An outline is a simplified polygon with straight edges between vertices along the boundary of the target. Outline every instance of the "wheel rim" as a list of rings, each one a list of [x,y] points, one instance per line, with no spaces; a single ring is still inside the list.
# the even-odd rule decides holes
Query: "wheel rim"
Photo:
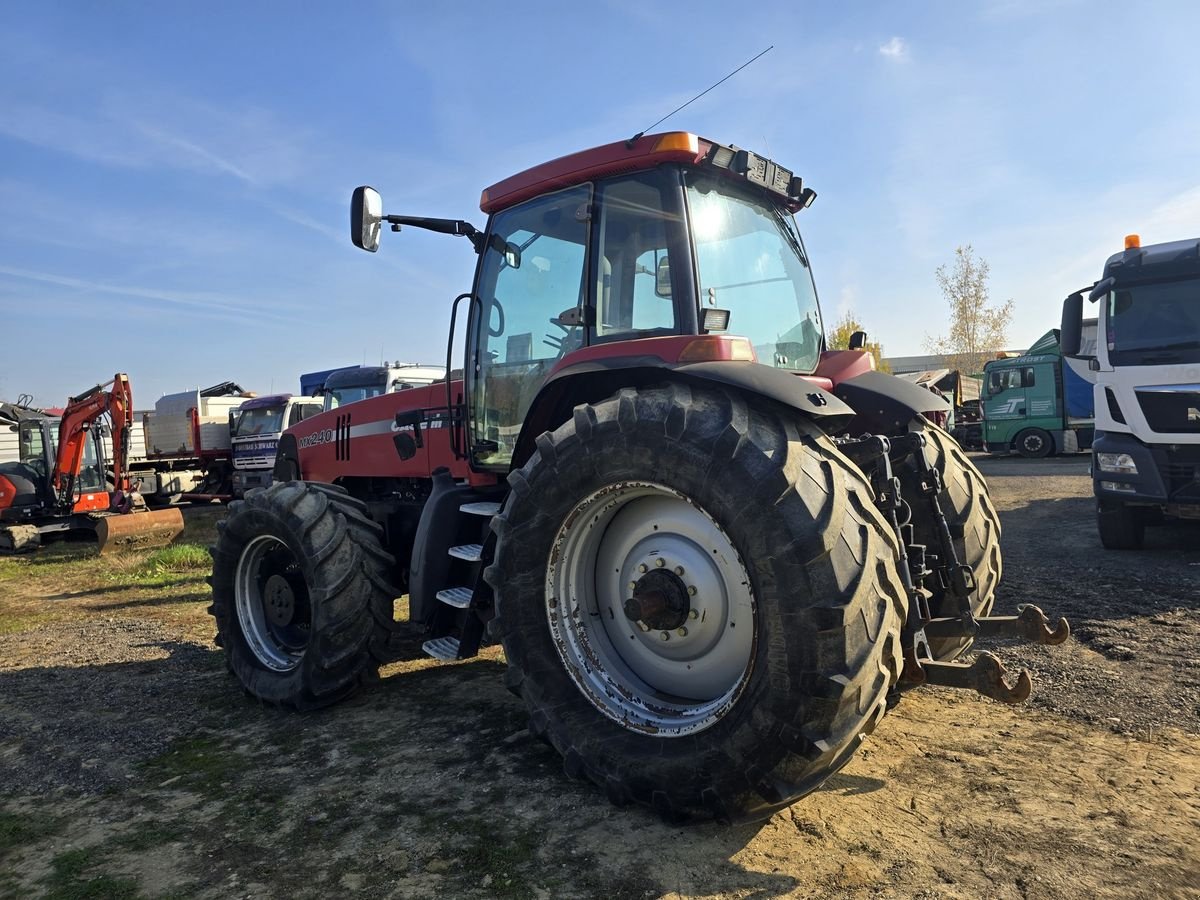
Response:
[[[311,616],[308,592],[297,560],[287,545],[273,536],[263,535],[252,539],[239,558],[235,578],[235,608],[242,633],[256,659],[268,669],[278,672],[287,672],[297,667],[304,655],[311,629]]]
[[[1043,447],[1043,440],[1040,435],[1034,434],[1030,434],[1025,437],[1024,445],[1027,451],[1031,453],[1039,453]]]
[[[757,635],[756,604],[747,571],[729,537],[706,511],[677,491],[651,482],[621,482],[596,491],[575,506],[558,530],[548,562],[545,597],[547,615],[556,648],[571,678],[595,707],[627,729],[663,737],[681,736],[709,728],[730,711],[750,677]],[[627,609],[632,594],[638,605]]]

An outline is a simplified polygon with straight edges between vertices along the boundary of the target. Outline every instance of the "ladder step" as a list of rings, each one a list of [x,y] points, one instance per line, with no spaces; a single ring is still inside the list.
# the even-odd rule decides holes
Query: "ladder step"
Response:
[[[460,511],[468,514],[489,517],[493,516],[499,513],[501,505],[499,502],[483,501],[473,502],[465,503],[460,506]]]
[[[451,556],[471,562],[476,562],[481,560],[482,554],[482,544],[476,543],[451,547],[448,552]]]
[[[444,636],[424,642],[422,646],[423,651],[430,657],[447,662],[458,660],[459,646],[459,638],[451,636]]]
[[[455,587],[438,591],[436,595],[437,599],[442,602],[459,609],[466,609],[470,606],[473,594],[472,589],[465,587]]]

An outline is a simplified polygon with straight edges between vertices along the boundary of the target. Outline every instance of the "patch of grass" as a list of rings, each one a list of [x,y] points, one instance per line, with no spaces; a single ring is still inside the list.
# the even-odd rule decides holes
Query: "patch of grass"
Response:
[[[519,828],[505,832],[498,830],[496,821],[473,817],[446,819],[442,824],[444,831],[456,835],[462,843],[454,849],[458,869],[471,875],[476,880],[491,876],[488,891],[493,897],[529,897],[535,894],[536,883],[528,877],[537,870],[536,851],[544,842],[544,837],[533,828]]]
[[[55,615],[49,612],[30,612],[26,613],[12,612],[0,612],[0,635],[13,634],[30,630],[45,622],[53,620]]]
[[[211,568],[212,560],[206,547],[192,543],[182,543],[159,549],[150,554],[141,566],[142,570],[152,573],[173,572],[187,572],[197,570],[207,570]]]
[[[16,848],[34,843],[61,830],[63,824],[60,820],[42,815],[7,812],[0,811],[0,860],[7,853]]]
[[[181,823],[158,819],[147,819],[135,823],[127,830],[112,840],[111,844],[124,850],[142,852],[167,844],[185,840],[189,833]]]
[[[93,874],[93,870],[103,862],[97,848],[80,848],[58,854],[51,862],[52,871],[40,882],[47,888],[42,896],[50,900],[119,900],[138,897],[137,880],[126,876],[114,876],[102,873]]]
[[[245,769],[246,759],[227,744],[212,738],[194,738],[176,742],[166,752],[143,763],[141,767],[148,779],[160,782],[177,777],[179,786],[199,793],[209,798],[222,798],[229,794],[225,784],[234,780],[237,773]]]

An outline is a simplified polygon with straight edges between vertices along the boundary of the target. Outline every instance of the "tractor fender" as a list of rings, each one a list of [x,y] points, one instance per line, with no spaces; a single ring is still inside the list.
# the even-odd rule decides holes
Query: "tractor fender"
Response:
[[[576,404],[599,402],[624,387],[642,387],[672,381],[696,384],[717,384],[774,401],[819,421],[822,428],[832,433],[839,431],[854,417],[855,411],[837,396],[810,381],[786,371],[751,362],[730,361],[665,364],[659,357],[619,357],[605,360],[592,360],[558,370],[542,387],[530,407],[515,448],[512,464],[514,468],[521,466],[533,453],[536,437],[568,420]]]
[[[854,429],[856,433],[896,434],[905,431],[908,425],[917,415],[950,411],[950,405],[945,399],[914,383],[885,373],[871,371],[839,383],[834,387],[833,392],[855,412]]]
[[[297,440],[295,436],[288,431],[280,436],[277,446],[276,457],[272,473],[272,482],[296,480],[301,477]]]

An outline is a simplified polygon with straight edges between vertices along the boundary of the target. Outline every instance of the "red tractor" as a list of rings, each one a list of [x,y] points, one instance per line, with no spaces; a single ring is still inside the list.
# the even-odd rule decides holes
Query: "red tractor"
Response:
[[[294,425],[279,442],[273,486],[231,506],[214,553],[212,613],[231,668],[250,694],[299,711],[332,704],[375,677],[392,630],[393,599],[407,592],[410,621],[427,629],[426,652],[444,661],[470,658],[489,640],[503,644],[509,686],[528,706],[530,730],[561,752],[567,774],[590,779],[618,803],[647,803],[668,819],[760,819],[812,790],[843,765],[903,690],[925,683],[965,687],[1014,703],[1030,694],[1026,672],[1012,685],[990,652],[956,663],[975,638],[1003,635],[1056,644],[1068,634],[1031,606],[1008,618],[989,616],[1001,574],[1000,523],[981,476],[952,440],[926,418],[946,405],[928,390],[876,371],[867,352],[826,352],[810,263],[793,217],[816,196],[794,173],[752,152],[678,132],[637,137],[537,165],[482,192],[485,231],[463,221],[384,214],[378,192],[359,187],[351,200],[354,244],[375,252],[384,223],[466,236],[479,257],[473,287],[454,301],[445,381],[345,405]],[[452,371],[455,319],[466,318],[463,368]]]

